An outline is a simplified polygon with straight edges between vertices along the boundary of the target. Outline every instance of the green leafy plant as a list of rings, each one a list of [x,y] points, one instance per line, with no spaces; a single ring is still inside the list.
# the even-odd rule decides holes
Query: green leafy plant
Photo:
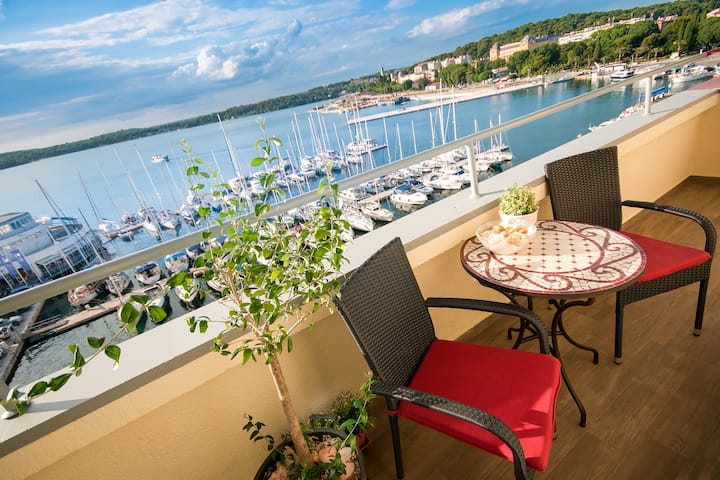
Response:
[[[292,332],[302,325],[312,325],[311,316],[322,307],[332,309],[331,295],[339,286],[339,272],[344,261],[345,242],[350,226],[341,217],[337,187],[333,185],[330,164],[317,189],[318,197],[311,218],[296,228],[283,223],[271,199],[284,199],[284,192],[275,186],[273,170],[281,160],[275,153],[282,144],[279,138],[266,135],[264,121],[259,119],[262,136],[254,145],[258,155],[250,161],[253,168],[265,168],[259,179],[266,192],[263,197],[256,200],[241,192],[228,198],[231,186],[219,180],[218,172],[207,168],[202,160],[191,156],[192,149],[183,143],[184,151],[190,156],[186,173],[194,192],[224,203],[224,209],[214,218],[209,207],[200,208],[199,213],[206,226],[201,238],[210,247],[194,261],[192,272],[179,272],[168,279],[161,294],[181,284],[190,290],[194,275],[201,274],[205,282],[214,281],[222,285],[222,303],[229,307],[227,318],[189,317],[187,322],[190,332],[206,333],[211,323],[221,324],[222,330],[214,338],[214,351],[243,363],[260,361],[267,364],[279,398],[300,471],[315,471],[316,460],[312,456],[294,406],[278,356],[293,349]],[[73,375],[80,375],[86,362],[104,353],[117,364],[121,356],[121,348],[115,343],[121,332],[141,332],[145,326],[145,310],[154,323],[165,320],[165,311],[151,307],[148,296],[133,295],[121,309],[121,329],[110,338],[88,338],[88,344],[95,352],[86,360],[77,345],[68,346],[74,357],[68,371],[47,382],[37,382],[27,393],[12,389],[7,400],[15,404],[20,413],[24,413],[34,398],[62,388]],[[259,432],[263,425],[250,419],[246,426],[253,440],[266,437]],[[225,242],[212,242],[211,238],[218,228],[223,232]],[[299,478],[310,478],[303,473]]]
[[[375,396],[370,390],[371,378],[360,387],[359,391],[353,391],[347,390],[339,393],[336,397],[331,408],[331,412],[335,416],[337,425],[340,430],[349,433],[354,433],[367,432],[373,428],[375,424],[375,418],[368,413],[368,404]]]
[[[530,214],[540,209],[534,193],[528,186],[522,186],[514,184],[502,193],[499,200],[499,211],[503,214],[516,216]]]

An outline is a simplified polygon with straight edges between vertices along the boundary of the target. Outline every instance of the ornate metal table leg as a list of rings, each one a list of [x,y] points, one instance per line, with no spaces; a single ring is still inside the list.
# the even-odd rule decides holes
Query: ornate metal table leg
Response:
[[[522,342],[532,339],[536,334],[526,320],[520,320],[520,324],[519,327],[509,327],[507,331],[508,340],[512,340],[512,332],[518,332],[518,335],[512,348],[517,349]],[[518,295],[508,292],[502,292],[514,305],[522,306],[518,300]],[[527,308],[533,311],[533,302],[532,297],[524,296],[527,300]],[[525,330],[531,331],[531,335],[525,338]]]
[[[580,349],[592,352],[593,354],[593,364],[599,364],[599,352],[595,349],[589,346],[580,343],[569,335],[565,328],[562,320],[562,316],[559,316],[558,323],[559,333],[566,338],[569,343]],[[593,304],[595,299],[591,298],[583,301],[573,301],[557,300],[551,299],[550,302],[556,308],[558,312],[562,311],[563,312],[569,308],[575,306],[588,306]]]
[[[551,332],[551,353],[560,361],[561,367],[561,374],[564,382],[568,390],[576,404],[579,410],[580,416],[580,420],[579,425],[585,428],[587,415],[583,404],[570,381],[565,369],[557,344],[558,331],[564,309],[559,305],[556,304],[557,310],[553,317]]]

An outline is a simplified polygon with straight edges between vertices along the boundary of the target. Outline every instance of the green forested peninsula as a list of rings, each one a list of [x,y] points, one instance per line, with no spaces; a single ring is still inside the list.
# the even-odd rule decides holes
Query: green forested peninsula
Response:
[[[680,0],[625,10],[566,15],[562,17],[526,24],[501,34],[491,35],[459,47],[455,51],[436,56],[428,60],[468,54],[474,62],[447,66],[439,71],[439,76],[446,84],[453,85],[487,80],[493,68],[504,66],[521,76],[557,70],[590,67],[593,63],[620,60],[636,61],[669,56],[672,52],[689,53],[720,44],[720,18],[708,18],[705,13],[720,7],[720,0]],[[412,88],[424,88],[424,82],[395,84],[386,77],[376,74],[357,79],[340,82],[302,92],[229,108],[218,113],[223,120],[259,114],[335,98],[345,93],[364,91],[386,93]],[[217,113],[203,115],[147,128],[128,129],[100,135],[84,140],[43,148],[0,153],[0,169],[7,168],[41,159],[162,133],[217,122]],[[528,35],[538,38],[566,33],[615,20],[644,17],[651,18],[674,16],[678,17],[661,31],[653,21],[638,22],[632,25],[619,25],[610,29],[597,32],[589,40],[562,45],[548,43],[529,51],[518,52],[507,60],[488,61],[490,49],[495,42],[500,45],[515,42]]]

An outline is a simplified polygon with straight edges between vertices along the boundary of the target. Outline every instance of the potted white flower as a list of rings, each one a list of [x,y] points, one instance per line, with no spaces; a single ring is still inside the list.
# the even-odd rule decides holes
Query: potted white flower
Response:
[[[529,225],[533,225],[536,223],[539,206],[534,193],[528,186],[521,186],[515,183],[504,191],[499,198],[499,213],[502,220],[507,223],[514,222],[520,220],[525,222]]]

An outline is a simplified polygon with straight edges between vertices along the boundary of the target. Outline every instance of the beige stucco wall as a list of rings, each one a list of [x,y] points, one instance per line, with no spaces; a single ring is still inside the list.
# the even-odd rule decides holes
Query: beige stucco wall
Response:
[[[246,411],[273,426],[271,433],[281,433],[280,409],[265,365],[241,365],[211,353],[176,370],[0,459],[0,476],[4,479],[146,479],[251,478],[265,452],[263,447],[250,442],[242,428]],[[654,199],[690,175],[720,176],[716,143],[713,139],[720,121],[720,109],[717,95],[669,118],[659,125],[620,141],[622,188],[626,198]],[[305,330],[296,335],[294,352],[282,358],[299,412],[306,414],[326,407],[339,390],[358,387],[367,368],[341,321],[334,316],[320,321],[312,332]],[[489,211],[409,252],[424,294],[495,298],[499,296],[481,288],[465,274],[457,259],[457,251],[462,240],[473,234],[475,226],[495,215]],[[443,316],[437,314],[438,336],[455,339],[479,320],[466,313],[460,321],[442,322]],[[550,217],[548,199],[542,199],[541,219]],[[545,197],[544,184],[535,188],[540,197]]]

